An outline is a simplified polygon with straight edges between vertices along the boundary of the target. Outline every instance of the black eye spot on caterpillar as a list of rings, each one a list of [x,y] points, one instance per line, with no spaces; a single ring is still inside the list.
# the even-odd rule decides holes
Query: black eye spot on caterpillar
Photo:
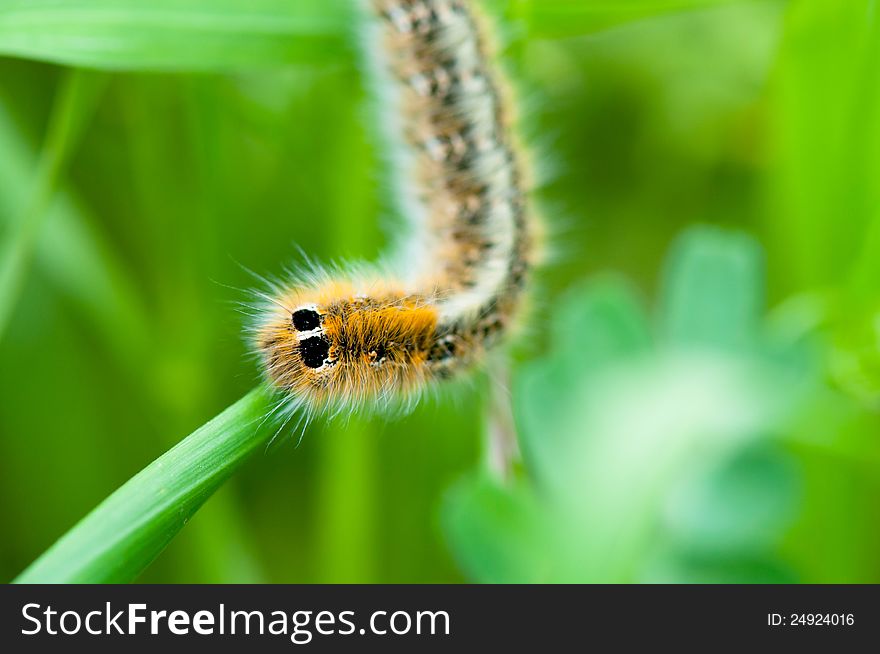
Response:
[[[316,330],[320,325],[320,316],[316,311],[308,309],[301,309],[292,313],[292,322],[295,329],[300,332]]]
[[[314,336],[303,340],[299,344],[299,349],[300,355],[305,365],[310,368],[320,368],[323,364],[329,352],[329,341],[322,336]]]

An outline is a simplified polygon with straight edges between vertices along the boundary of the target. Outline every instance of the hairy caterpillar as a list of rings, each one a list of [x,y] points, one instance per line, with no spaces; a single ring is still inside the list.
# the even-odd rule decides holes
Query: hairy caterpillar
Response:
[[[312,270],[288,285],[275,285],[261,312],[254,339],[268,381],[284,393],[285,406],[291,409],[305,408],[308,414],[329,410],[355,409],[416,398],[434,383],[474,367],[508,330],[518,311],[533,255],[533,236],[522,169],[505,104],[501,77],[491,64],[485,35],[474,9],[463,0],[368,0],[380,35],[373,45],[381,56],[395,92],[409,164],[399,173],[411,199],[405,208],[415,232],[406,247],[411,265],[399,275],[383,275],[365,268],[351,272]]]

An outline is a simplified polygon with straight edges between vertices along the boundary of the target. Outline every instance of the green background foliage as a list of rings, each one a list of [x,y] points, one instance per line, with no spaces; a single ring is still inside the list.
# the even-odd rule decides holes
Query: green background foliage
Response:
[[[483,454],[489,385],[483,375],[397,419],[360,418],[311,424],[298,448],[295,435],[251,455],[244,468],[213,496],[138,580],[176,582],[725,581],[880,582],[880,355],[878,164],[880,9],[875,0],[486,0],[498,20],[500,53],[517,86],[523,134],[532,148],[550,249],[516,353],[510,393],[523,459],[512,479],[500,480],[486,469]],[[296,246],[321,261],[376,258],[395,231],[375,113],[359,63],[359,18],[351,0],[0,0],[0,525],[0,575],[10,581],[104,498],[178,441],[247,393],[259,378],[240,333],[246,319],[235,310],[254,280],[242,267],[272,276],[297,259]],[[185,523],[197,503],[137,496],[114,508]],[[227,473],[220,461],[214,475],[192,476],[200,502]],[[185,484],[198,439],[171,459]],[[243,430],[220,420],[218,428],[238,458]],[[109,580],[124,563],[110,555],[99,559]]]

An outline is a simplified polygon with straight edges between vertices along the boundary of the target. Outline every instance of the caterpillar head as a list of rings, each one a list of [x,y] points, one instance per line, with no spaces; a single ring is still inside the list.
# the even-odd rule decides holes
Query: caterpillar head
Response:
[[[277,300],[257,331],[256,346],[263,360],[267,377],[273,385],[316,408],[327,404],[359,406],[387,394],[387,389],[414,390],[425,376],[424,363],[436,338],[437,311],[420,297],[387,290],[366,294],[334,284],[330,287],[295,291]]]

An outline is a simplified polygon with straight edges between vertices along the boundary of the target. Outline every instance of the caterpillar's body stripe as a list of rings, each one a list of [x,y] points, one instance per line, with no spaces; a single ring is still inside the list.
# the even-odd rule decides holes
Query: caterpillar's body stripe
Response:
[[[398,281],[370,272],[332,274],[320,270],[275,291],[257,326],[256,343],[269,381],[284,392],[293,405],[315,411],[330,407],[356,407],[416,396],[432,383],[472,367],[503,336],[517,313],[532,258],[533,239],[521,163],[513,139],[500,76],[491,64],[484,33],[473,9],[461,0],[370,0],[381,34],[375,44],[396,87],[404,145],[409,148],[413,165],[400,173],[413,192],[412,217],[417,224],[411,247],[421,255]]]

